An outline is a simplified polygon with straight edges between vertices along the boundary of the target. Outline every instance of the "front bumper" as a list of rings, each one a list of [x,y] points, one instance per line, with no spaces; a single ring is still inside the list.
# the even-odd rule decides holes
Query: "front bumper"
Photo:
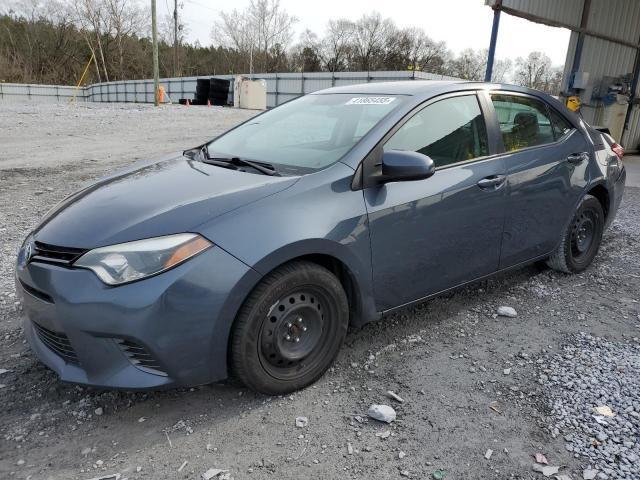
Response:
[[[175,268],[156,276],[117,287],[104,285],[92,271],[34,262],[16,267],[16,288],[23,304],[25,333],[31,347],[40,360],[52,369],[65,381],[109,388],[146,389],[203,384],[224,379],[227,375],[227,348],[229,331],[236,313],[249,290],[259,279],[257,272],[216,246]]]

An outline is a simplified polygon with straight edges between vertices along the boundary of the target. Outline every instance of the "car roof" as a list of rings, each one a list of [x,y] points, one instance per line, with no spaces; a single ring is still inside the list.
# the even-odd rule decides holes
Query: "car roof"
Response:
[[[340,86],[330,88],[315,92],[313,94],[329,94],[338,93],[361,94],[379,94],[402,95],[421,95],[439,91],[449,86],[453,87],[463,83],[473,83],[463,80],[449,80],[443,81],[418,79],[414,81],[390,81],[366,83]]]
[[[336,94],[393,95],[413,96],[414,100],[420,102],[439,95],[457,91],[472,90],[496,90],[506,92],[517,92],[532,95],[544,100],[578,123],[578,118],[573,112],[569,111],[561,101],[544,92],[526,87],[510,84],[460,80],[436,80],[417,79],[413,80],[374,82],[333,87],[311,93],[311,95]]]
[[[518,85],[462,80],[436,80],[416,79],[412,80],[375,82],[340,86],[330,88],[314,92],[311,94],[351,94],[384,95],[402,95],[422,97],[429,97],[452,91],[467,90],[490,89],[511,91],[531,94],[549,100],[550,96],[542,92]]]

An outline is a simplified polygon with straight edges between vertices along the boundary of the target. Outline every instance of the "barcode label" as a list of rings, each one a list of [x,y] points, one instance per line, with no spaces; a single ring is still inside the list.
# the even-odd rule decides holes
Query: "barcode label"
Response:
[[[366,97],[355,97],[350,99],[345,105],[352,105],[363,104],[367,105],[371,104],[376,105],[385,105],[390,103],[395,100],[395,97],[389,97],[370,96]]]

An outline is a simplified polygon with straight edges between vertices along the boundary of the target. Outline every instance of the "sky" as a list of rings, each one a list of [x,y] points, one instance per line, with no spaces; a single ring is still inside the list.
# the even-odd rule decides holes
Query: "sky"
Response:
[[[466,48],[488,48],[493,16],[492,8],[485,6],[483,0],[281,0],[281,6],[289,13],[298,18],[294,43],[298,40],[299,34],[308,28],[321,36],[329,19],[344,18],[355,21],[364,14],[375,10],[392,19],[400,27],[422,27],[433,40],[443,40],[455,54]],[[564,65],[570,33],[567,29],[556,28],[534,23],[502,13],[495,57],[514,59],[535,50],[543,52],[550,57],[554,65]],[[249,4],[248,0],[178,0],[184,6],[179,11],[188,29],[187,39],[192,42],[197,40],[203,45],[211,44],[211,28],[220,11],[228,11],[234,8],[241,10]],[[161,15],[173,9],[171,0],[158,0],[158,7]]]

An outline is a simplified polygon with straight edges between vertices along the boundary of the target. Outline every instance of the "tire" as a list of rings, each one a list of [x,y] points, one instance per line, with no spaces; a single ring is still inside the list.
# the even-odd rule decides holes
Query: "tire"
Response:
[[[207,91],[210,87],[210,79],[208,79],[198,78],[196,81],[196,87],[202,89],[207,89]]]
[[[221,90],[213,89],[214,88],[210,89],[208,94],[210,97],[214,97],[216,96],[220,97],[229,95],[229,90]]]
[[[218,93],[221,94],[228,94],[229,92],[229,88],[223,88],[212,85],[209,90],[209,93],[212,94]]]
[[[225,89],[227,92],[229,89],[230,82],[229,80],[214,78],[212,78],[209,80],[211,88]]]
[[[208,98],[212,100],[216,99],[219,100],[225,100],[228,98],[228,94],[227,93],[221,94],[215,93],[213,94],[209,94]]]
[[[311,262],[297,261],[281,267],[266,276],[248,297],[240,310],[232,329],[230,343],[230,357],[231,375],[252,390],[269,395],[281,395],[306,387],[319,379],[334,361],[343,342],[348,328],[349,312],[347,297],[338,279],[327,269]]]
[[[598,252],[601,243],[605,221],[603,209],[597,198],[587,194],[583,198],[579,205],[556,250],[546,262],[552,269],[566,273],[578,273],[586,269],[592,262]]]

